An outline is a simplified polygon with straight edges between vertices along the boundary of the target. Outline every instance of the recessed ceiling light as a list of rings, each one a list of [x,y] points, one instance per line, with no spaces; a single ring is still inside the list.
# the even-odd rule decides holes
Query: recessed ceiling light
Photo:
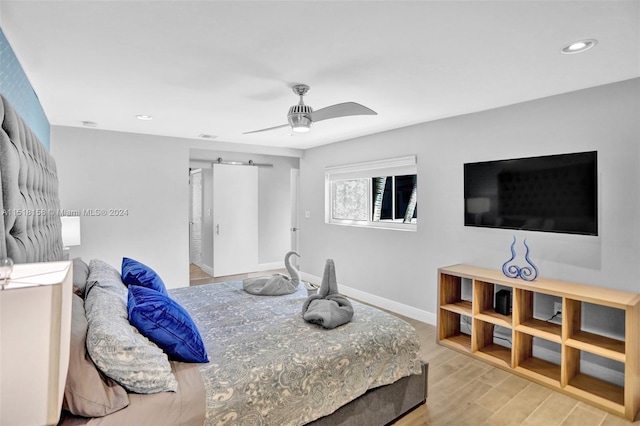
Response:
[[[209,139],[213,139],[217,137],[217,136],[209,134],[200,134],[199,136],[200,138]]]
[[[152,120],[153,118],[152,116],[148,115],[137,115],[136,118],[140,120]]]
[[[96,122],[88,121],[82,121],[83,126],[88,127],[97,127],[97,123]]]
[[[561,49],[561,53],[566,54],[573,54],[583,52],[589,50],[597,44],[597,40],[593,39],[587,39],[583,40],[577,41],[566,46]]]

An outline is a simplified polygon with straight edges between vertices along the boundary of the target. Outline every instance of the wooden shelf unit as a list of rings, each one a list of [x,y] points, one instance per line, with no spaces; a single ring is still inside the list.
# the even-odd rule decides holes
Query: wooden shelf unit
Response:
[[[438,269],[438,340],[440,344],[472,356],[632,421],[640,414],[640,294],[563,281],[539,278],[532,282],[504,277],[501,271],[463,265],[455,265]],[[619,310],[624,314],[624,341],[582,329],[582,309],[584,303]],[[621,363],[624,367],[624,384],[619,386],[580,372],[582,352]],[[562,323],[555,323],[534,317],[534,297],[536,293],[553,296],[562,300]],[[512,293],[512,312],[509,316],[496,313],[494,307],[494,295],[497,287],[509,289]],[[538,358],[534,354],[534,342],[557,348],[560,355],[558,363]],[[510,330],[510,346],[495,341],[495,326]],[[471,281],[472,300],[462,300],[463,286]]]

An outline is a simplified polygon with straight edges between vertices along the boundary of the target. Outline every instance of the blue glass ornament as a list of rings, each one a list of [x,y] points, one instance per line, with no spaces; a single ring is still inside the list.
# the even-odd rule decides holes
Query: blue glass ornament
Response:
[[[510,264],[516,257],[515,246],[517,240],[515,234],[510,248],[511,254],[511,258],[502,265],[502,271],[505,276],[511,278],[520,278],[526,281],[534,281],[537,277],[539,272],[537,268],[533,263],[529,257],[530,250],[525,238],[523,243],[526,249],[525,256],[526,266],[521,267],[515,264]]]

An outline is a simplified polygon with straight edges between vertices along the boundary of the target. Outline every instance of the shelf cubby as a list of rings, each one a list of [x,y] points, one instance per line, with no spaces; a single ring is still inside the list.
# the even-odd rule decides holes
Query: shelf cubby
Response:
[[[497,327],[494,323],[485,321],[480,319],[474,319],[474,323],[475,337],[472,348],[472,352],[478,356],[493,363],[506,367],[511,367],[511,348],[500,344],[496,343],[495,332]]]
[[[601,405],[608,407],[609,411],[614,411],[621,415],[625,412],[625,388],[624,383],[622,386],[593,376],[583,372],[583,362],[581,361],[583,352],[579,349],[567,346],[565,355],[567,368],[563,381],[566,382],[566,388],[568,392],[582,399],[594,399]]]
[[[502,272],[465,265],[455,265],[438,269],[438,335],[439,343],[571,396],[632,421],[640,414],[640,294],[562,281],[539,278],[532,282],[505,277]],[[501,289],[511,290],[512,310],[509,315],[498,314],[495,310],[495,294]],[[562,315],[556,315],[556,303],[562,303]]]
[[[619,339],[595,332],[587,331],[583,328],[583,307],[593,306],[593,304],[585,303],[578,300],[571,299],[567,299],[565,303],[566,307],[567,325],[566,344],[573,348],[590,352],[600,356],[625,363],[625,343],[624,339]],[[613,315],[621,315],[619,309],[610,307],[604,307]],[[624,336],[624,329],[622,333]]]
[[[537,318],[534,316],[535,308],[534,304],[535,292],[523,289],[516,289],[514,299],[518,303],[514,308],[516,331],[525,333],[560,344],[562,339],[562,329],[561,324],[551,322],[547,320]]]
[[[505,287],[498,286],[494,286],[494,284],[480,280],[474,280],[473,285],[474,306],[477,307],[477,311],[474,311],[475,318],[500,326],[507,327],[512,327],[512,314],[506,315],[496,312],[494,303],[495,297],[495,293],[500,289]],[[510,291],[511,291],[511,288],[504,288]]]
[[[445,341],[451,346],[459,350],[467,353],[471,352],[471,332],[465,333],[466,330],[461,326],[461,323],[467,323],[471,324],[471,320],[470,316],[463,315],[459,313],[442,308],[440,309],[439,324],[439,337],[440,341]]]
[[[556,352],[560,359],[561,345],[553,341],[546,340],[546,344],[543,343],[545,339],[526,333],[520,332],[515,332],[515,357],[514,362],[516,371],[537,381],[545,384],[554,388],[559,388],[561,384],[561,367],[560,363],[556,363],[551,360],[536,356],[535,346],[545,346],[553,348],[548,352]]]
[[[440,308],[463,315],[470,316],[472,315],[472,305],[470,297],[466,300],[462,297],[464,293],[471,293],[471,281],[463,278],[444,274],[441,278],[440,283],[441,292],[439,292],[440,296]]]

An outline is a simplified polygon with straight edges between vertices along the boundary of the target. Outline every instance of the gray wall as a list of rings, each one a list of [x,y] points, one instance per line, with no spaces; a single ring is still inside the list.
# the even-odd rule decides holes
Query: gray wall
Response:
[[[62,209],[127,209],[127,214],[123,216],[99,216],[81,215],[81,246],[71,248],[70,257],[80,256],[87,262],[93,258],[99,258],[119,269],[123,256],[134,258],[150,266],[160,274],[168,287],[188,286],[188,232],[189,210],[188,151],[169,138],[164,139],[151,136],[53,126],[51,152],[56,160],[59,178],[59,190]]]
[[[436,121],[307,150],[301,161],[300,235],[301,269],[312,276],[321,276],[325,259],[334,258],[338,281],[356,295],[431,322],[436,320],[437,267],[462,263],[497,269],[510,257],[509,249],[514,233],[521,242],[524,237],[531,249],[531,259],[539,266],[540,276],[638,292],[640,265],[640,192],[637,185],[640,180],[640,78],[483,112]],[[465,227],[463,223],[463,163],[584,151],[597,150],[599,157],[599,237]],[[418,159],[418,232],[407,232],[339,226],[324,223],[324,167],[416,154]],[[304,219],[304,211],[310,211],[311,218]]]
[[[93,258],[102,259],[119,268],[123,256],[135,258],[147,264],[159,273],[169,288],[187,286],[189,282],[189,193],[188,172],[192,152],[208,151],[225,152],[238,158],[249,152],[254,160],[266,151],[275,154],[271,158],[282,156],[288,159],[281,161],[282,167],[298,167],[299,150],[262,147],[118,132],[93,129],[52,126],[51,151],[57,163],[60,186],[61,209],[128,209],[127,216],[85,216],[81,217],[82,246],[71,248],[70,256],[79,256],[87,261]],[[263,261],[274,261],[283,256],[282,247],[273,247],[266,243],[260,256]],[[265,235],[269,235],[271,227],[285,214],[285,208],[276,219],[267,216],[260,224]],[[289,170],[278,169],[278,173],[288,176]],[[277,179],[270,183],[279,188],[280,183]],[[283,240],[289,238],[287,226]],[[280,223],[274,233],[282,232]],[[286,215],[288,221],[290,214],[287,206]],[[230,154],[230,147],[237,151]],[[286,190],[290,187],[287,179]]]

